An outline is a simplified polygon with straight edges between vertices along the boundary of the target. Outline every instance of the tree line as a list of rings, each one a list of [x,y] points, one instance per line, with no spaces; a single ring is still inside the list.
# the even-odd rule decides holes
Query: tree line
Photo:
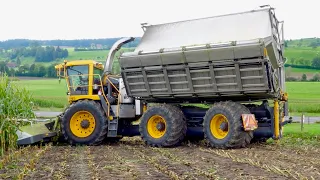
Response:
[[[68,57],[68,50],[66,49],[61,49],[59,46],[55,48],[56,47],[50,46],[45,47],[37,46],[38,47],[32,46],[34,47],[22,47],[9,50],[0,50],[0,53],[5,57],[9,59],[14,61],[16,60],[18,65],[20,65],[20,58],[23,57],[33,57],[35,58],[35,62],[50,62],[55,60],[59,58],[64,58]]]
[[[314,76],[308,79],[307,75],[306,74],[302,74],[300,78],[298,77],[292,77],[290,76],[286,77],[286,81],[297,81],[308,82],[306,81],[315,82],[320,82],[320,74],[318,73],[316,73],[313,75]]]
[[[39,40],[19,39],[15,39],[3,41],[0,41],[0,49],[3,49],[8,50],[14,48],[20,47],[39,46],[71,46],[77,48],[79,48],[90,47],[92,43],[96,44],[100,44],[107,47],[111,48],[114,43],[118,40],[120,39],[120,37],[118,38],[110,38],[90,39],[69,40]],[[138,44],[141,38],[140,37],[136,37],[134,41],[124,45],[123,47],[128,47],[126,48],[132,47],[136,47]]]
[[[314,57],[311,61],[303,58],[302,57],[297,59],[295,58],[291,58],[290,61],[290,65],[289,63],[285,64],[286,67],[290,67],[289,66],[298,68],[315,69],[320,69],[320,57]]]
[[[11,68],[8,67],[4,61],[1,61],[0,64],[0,72],[8,74],[10,76],[22,76],[41,77],[56,77],[55,64],[52,64],[47,67],[43,65],[34,63],[30,65],[27,64],[19,66],[17,69]]]

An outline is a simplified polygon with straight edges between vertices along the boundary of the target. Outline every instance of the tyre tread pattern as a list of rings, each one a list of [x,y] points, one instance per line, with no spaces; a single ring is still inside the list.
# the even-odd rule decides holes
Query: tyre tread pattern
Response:
[[[147,117],[147,112],[142,116],[140,125],[139,129],[141,136],[142,140],[148,145],[154,147],[169,147],[178,146],[183,140],[186,135],[187,130],[187,126],[186,119],[181,109],[178,107],[172,105],[164,104],[160,104],[162,105],[157,105],[150,107],[149,112],[156,108],[156,111],[161,111],[165,112],[168,116],[167,122],[168,120],[173,122],[170,123],[171,125],[171,132],[169,132],[167,138],[160,142],[154,141],[150,137],[149,139],[147,130],[146,126],[148,121]]]
[[[69,119],[66,119],[66,115],[70,113],[70,111],[78,105],[80,105],[80,104],[85,107],[94,107],[96,115],[98,115],[98,118],[103,119],[102,125],[102,129],[98,135],[96,135],[96,138],[89,142],[83,143],[84,144],[92,146],[101,144],[101,143],[105,138],[107,133],[108,127],[107,119],[105,114],[100,104],[94,101],[90,100],[79,100],[79,101],[72,103],[65,111],[61,119],[61,126],[62,134],[67,142],[72,145],[80,144],[82,143],[77,142],[68,136],[66,130],[65,123]]]
[[[224,102],[218,102],[213,105],[206,113],[206,114],[204,118],[204,126],[203,124],[205,139],[210,142],[209,143],[211,147],[219,148],[221,149],[246,147],[250,142],[253,136],[253,132],[251,131],[244,131],[243,129],[243,125],[241,119],[241,114],[250,114],[250,113],[249,109],[242,105],[242,104],[231,101],[226,101]],[[214,112],[218,109],[222,109],[226,112],[230,114],[231,118],[232,119],[228,119],[229,123],[233,123],[232,129],[231,130],[229,126],[229,132],[232,136],[230,138],[226,143],[222,144],[218,144],[212,141],[213,137],[210,130],[210,120],[211,120],[214,114]],[[206,128],[206,126],[209,126],[209,128]]]

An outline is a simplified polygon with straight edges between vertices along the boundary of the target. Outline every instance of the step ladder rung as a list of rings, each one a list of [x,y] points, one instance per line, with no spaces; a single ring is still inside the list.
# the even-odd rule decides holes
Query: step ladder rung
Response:
[[[117,137],[118,123],[118,119],[114,119],[112,120],[108,120],[108,132],[107,136],[110,137]]]

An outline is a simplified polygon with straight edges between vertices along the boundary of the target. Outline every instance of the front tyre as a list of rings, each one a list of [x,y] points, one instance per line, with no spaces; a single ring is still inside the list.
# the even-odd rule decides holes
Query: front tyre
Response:
[[[167,147],[176,146],[180,144],[184,138],[186,134],[187,128],[186,119],[181,109],[175,106],[162,104],[164,105],[155,106],[151,107],[146,111],[142,117],[140,122],[139,129],[141,136],[145,143],[151,146],[160,147]]]
[[[223,102],[215,103],[213,107],[208,110],[204,118],[204,126],[203,124],[205,138],[209,143],[212,147],[225,149],[226,148],[238,148],[247,146],[250,142],[253,136],[252,131],[244,131],[242,123],[242,117],[241,119],[242,114],[250,114],[250,111],[244,106],[238,103],[233,102],[229,101],[227,102]]]
[[[93,101],[85,100],[81,100],[71,105],[65,112],[61,122],[61,127],[62,133],[66,141],[73,145],[79,144],[88,145],[95,145],[100,144],[105,137],[107,132],[107,119],[103,110],[102,109],[100,104]]]

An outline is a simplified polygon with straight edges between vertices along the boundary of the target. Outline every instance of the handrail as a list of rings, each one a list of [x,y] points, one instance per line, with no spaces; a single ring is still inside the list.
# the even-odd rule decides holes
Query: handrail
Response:
[[[120,93],[118,88],[114,86],[114,85],[109,78],[110,77],[119,77],[117,76],[107,75],[106,78],[107,82],[108,80],[110,84],[115,88],[118,93]]]
[[[113,87],[114,87],[118,94],[117,110],[117,117],[119,117],[120,111],[120,107],[121,93],[117,87],[115,87],[115,86],[111,81],[109,78],[110,77],[118,77],[120,76],[108,75],[107,74],[106,79]]]

